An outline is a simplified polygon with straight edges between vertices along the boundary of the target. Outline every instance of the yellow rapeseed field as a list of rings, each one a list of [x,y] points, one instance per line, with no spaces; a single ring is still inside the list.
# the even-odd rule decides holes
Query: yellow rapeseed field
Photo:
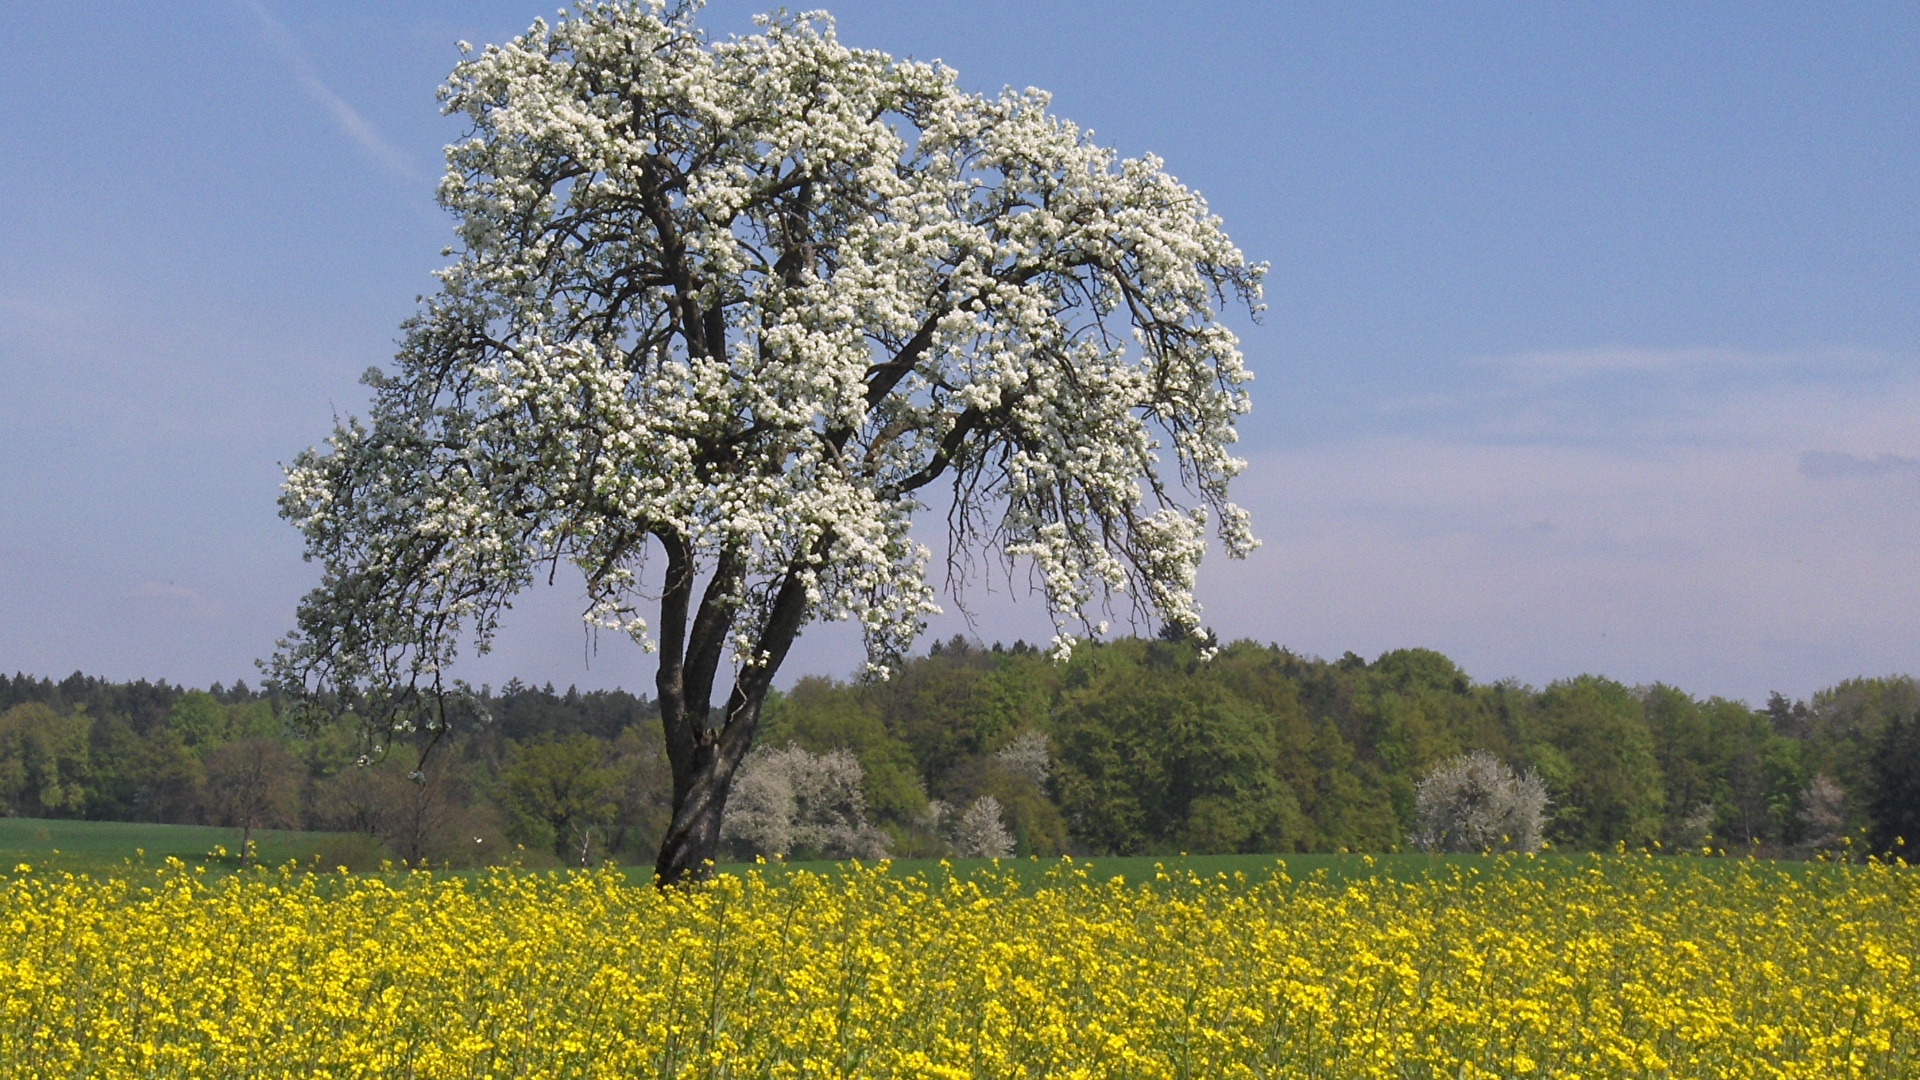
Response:
[[[1042,874],[909,875],[888,867],[725,876],[698,890],[663,894],[614,873],[350,876],[264,870],[213,879],[180,864],[109,879],[17,869],[0,877],[0,1070],[9,1076],[490,1077],[1895,1077],[1920,1075],[1920,882],[1908,869],[1875,864],[1785,870],[1764,864],[1616,855],[1530,861],[1505,857],[1443,865],[1411,882],[1364,870],[1352,880],[1159,876],[1155,882],[1100,881],[1069,862]]]

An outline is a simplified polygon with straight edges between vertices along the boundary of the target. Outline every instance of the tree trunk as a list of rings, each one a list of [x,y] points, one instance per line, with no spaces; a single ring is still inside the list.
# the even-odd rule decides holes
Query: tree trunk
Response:
[[[675,766],[673,812],[656,864],[656,883],[665,888],[708,878],[718,854],[724,808],[736,771],[750,749],[771,673],[767,672],[744,689],[737,685],[730,698],[725,726],[719,729],[702,728],[685,770]]]
[[[673,811],[656,863],[656,879],[661,886],[674,886],[708,877],[717,854],[727,787],[731,784],[731,771],[723,782],[713,766],[718,762],[710,744],[699,757],[706,759],[698,771],[683,780],[676,775]]]
[[[751,747],[766,694],[798,633],[806,610],[806,592],[798,559],[777,591],[753,653],[763,660],[738,672],[718,730],[711,726],[708,716],[715,671],[734,615],[726,591],[739,565],[731,555],[723,555],[689,634],[687,617],[694,571],[688,550],[675,534],[659,534],[670,557],[660,627],[661,664],[657,676],[662,725],[674,789],[672,816],[656,864],[656,885],[665,888],[706,879],[718,854],[722,817],[734,774]],[[823,554],[833,543],[830,530],[815,543],[814,554]]]

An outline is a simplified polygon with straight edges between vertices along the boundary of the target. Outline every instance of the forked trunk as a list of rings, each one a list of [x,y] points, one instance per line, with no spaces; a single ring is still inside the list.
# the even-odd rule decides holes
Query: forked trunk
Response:
[[[729,710],[730,720],[723,729],[703,729],[690,754],[678,762],[668,755],[675,772],[673,812],[656,864],[656,881],[662,888],[700,881],[709,876],[718,855],[725,804],[736,771],[750,747],[759,712],[761,700],[742,701],[736,696]]]
[[[693,591],[694,565],[687,546],[675,531],[658,530],[669,559],[660,625],[660,668],[656,676],[665,746],[674,786],[673,812],[656,864],[656,883],[664,889],[708,878],[719,849],[723,811],[735,772],[751,747],[764,699],[798,632],[806,610],[805,559],[797,559],[777,591],[752,653],[760,661],[739,671],[719,728],[712,727],[708,713],[715,675],[735,613],[733,591],[745,566],[737,552],[722,553],[691,628],[687,618]],[[807,558],[823,556],[834,540],[830,530],[817,540]]]

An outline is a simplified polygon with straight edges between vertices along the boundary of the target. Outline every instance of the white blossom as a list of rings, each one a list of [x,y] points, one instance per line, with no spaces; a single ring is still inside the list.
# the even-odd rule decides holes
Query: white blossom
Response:
[[[1422,851],[1479,853],[1491,850],[1534,852],[1541,848],[1549,800],[1544,783],[1531,772],[1517,773],[1486,750],[1474,750],[1436,766],[1415,785],[1415,810],[1420,828],[1410,839],[1413,846]]]
[[[969,803],[954,822],[951,846],[956,856],[968,858],[1005,858],[1014,854],[1014,840],[1004,821],[1002,806],[993,795],[983,795]]]
[[[756,747],[742,763],[722,822],[721,839],[744,854],[783,856],[798,850],[831,858],[884,858],[887,852],[887,836],[866,821],[862,767],[852,753],[843,749],[815,755],[793,744],[779,749]]]
[[[1833,851],[1843,846],[1847,822],[1847,798],[1844,788],[1826,772],[1816,774],[1801,794],[1799,817],[1806,830],[1804,846],[1811,853],[1818,854]]]
[[[843,46],[824,15],[767,16],[752,35],[710,41],[692,23],[696,5],[589,3],[506,44],[467,54],[442,91],[445,108],[472,126],[449,150],[438,200],[457,219],[455,257],[406,330],[393,368],[367,373],[375,405],[290,466],[280,504],[325,572],[272,666],[283,686],[405,695],[439,687],[463,642],[485,651],[512,596],[565,561],[585,575],[589,624],[657,646],[662,625],[649,623],[676,567],[702,582],[738,671],[766,681],[804,621],[855,620],[865,636],[872,670],[883,675],[939,607],[910,523],[932,501],[949,505],[950,545],[1030,564],[1057,626],[1057,655],[1111,602],[1191,631],[1200,624],[1192,589],[1209,531],[1236,558],[1257,543],[1227,487],[1244,463],[1230,454],[1250,375],[1218,309],[1236,301],[1258,312],[1264,266],[1247,262],[1201,199],[1150,157],[1123,160],[1050,111],[1041,92],[966,93],[946,67]],[[661,662],[694,664],[695,641]]]
[[[1048,740],[1042,732],[1028,729],[1017,735],[995,754],[998,764],[1016,774],[1027,777],[1043,792],[1051,778],[1051,758]]]

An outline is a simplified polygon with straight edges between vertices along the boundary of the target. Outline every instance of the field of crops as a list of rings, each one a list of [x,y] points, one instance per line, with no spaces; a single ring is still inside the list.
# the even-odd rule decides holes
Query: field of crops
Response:
[[[104,879],[14,866],[0,874],[0,1073],[24,1076],[881,1076],[949,1077],[1446,1076],[1920,1076],[1920,877],[1881,865],[1781,868],[1768,863],[1617,855],[1430,863],[1426,874],[1386,873],[1356,856],[1345,875],[1159,873],[1137,883],[1070,864],[954,874],[881,868],[723,876],[703,889],[665,895],[613,873],[349,876],[261,870],[213,878],[179,862]]]
[[[156,866],[169,856],[214,867],[237,864],[240,832],[236,829],[201,825],[164,824],[0,817],[0,873],[22,864],[100,875],[124,872],[129,861],[145,859]],[[291,860],[304,862],[332,853],[342,836],[333,833],[262,829],[253,834],[255,858],[272,866]],[[209,855],[218,848],[231,852],[225,859]]]

